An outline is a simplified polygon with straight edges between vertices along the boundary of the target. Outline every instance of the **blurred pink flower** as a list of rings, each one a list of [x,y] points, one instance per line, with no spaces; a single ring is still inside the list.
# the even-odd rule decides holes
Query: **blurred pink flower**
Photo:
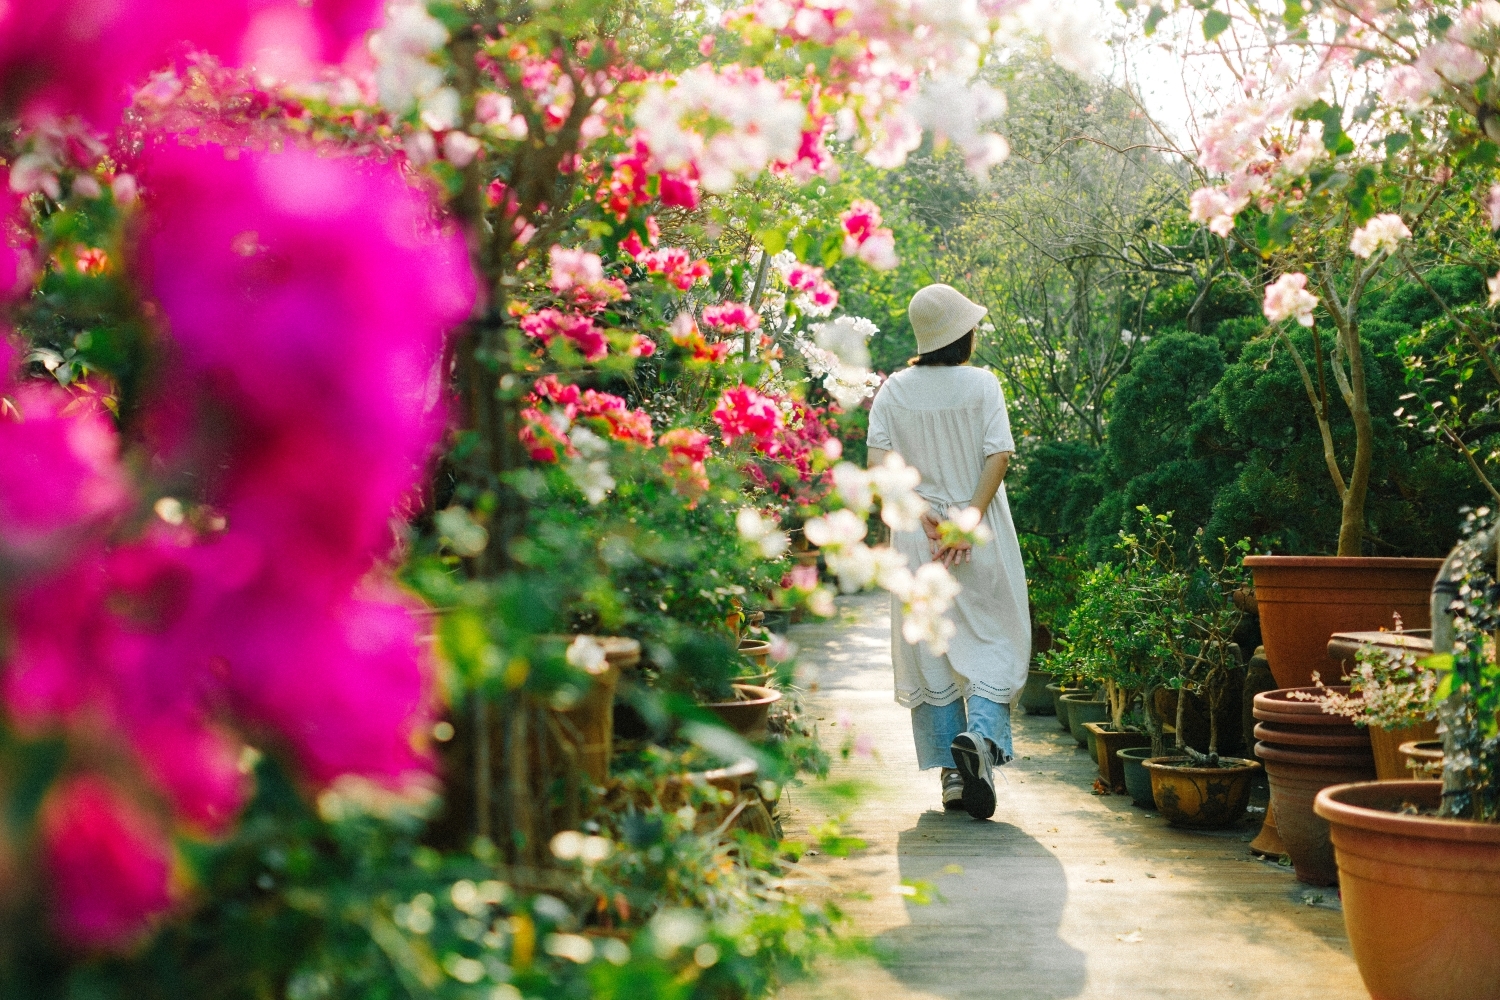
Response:
[[[601,258],[597,255],[583,250],[568,249],[561,246],[552,246],[549,251],[551,275],[550,286],[553,291],[559,293],[575,288],[590,288],[605,281]]]
[[[778,449],[775,436],[783,427],[783,416],[775,401],[744,385],[740,385],[723,393],[711,417],[719,425],[724,444],[731,444],[740,436],[752,438],[755,448],[767,454],[774,454]]]
[[[73,944],[90,948],[122,948],[134,942],[172,903],[170,888],[171,848],[166,834],[153,819],[97,776],[87,775],[66,779],[53,788],[42,809],[40,825],[42,849],[57,930]]]
[[[128,504],[131,492],[118,458],[118,438],[108,413],[91,397],[76,398],[50,381],[30,380],[9,387],[9,350],[0,342],[0,395],[11,395],[13,407],[0,409],[0,500],[0,562],[21,561],[34,564],[63,556],[68,545],[83,541]]]
[[[734,302],[729,302],[704,308],[702,318],[704,324],[722,332],[731,332],[752,331],[760,327],[761,317],[746,304]]]

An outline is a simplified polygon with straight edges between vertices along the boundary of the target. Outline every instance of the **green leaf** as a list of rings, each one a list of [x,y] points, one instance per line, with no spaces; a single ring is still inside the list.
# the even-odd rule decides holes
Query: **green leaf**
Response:
[[[1409,134],[1397,132],[1387,135],[1383,141],[1386,151],[1387,156],[1393,155],[1410,144],[1411,138]]]
[[[1204,16],[1202,26],[1204,36],[1206,40],[1211,40],[1230,27],[1232,21],[1227,14],[1216,9],[1208,11]]]
[[[781,252],[786,246],[786,236],[780,229],[768,229],[762,231],[758,234],[764,250],[769,254],[774,255]]]
[[[1283,14],[1283,23],[1289,28],[1296,28],[1301,22],[1305,15],[1306,11],[1302,4],[1297,0],[1287,0]]]
[[[1166,15],[1166,11],[1160,5],[1153,5],[1150,10],[1145,21],[1144,28],[1144,34],[1149,37],[1155,32],[1157,26]]]

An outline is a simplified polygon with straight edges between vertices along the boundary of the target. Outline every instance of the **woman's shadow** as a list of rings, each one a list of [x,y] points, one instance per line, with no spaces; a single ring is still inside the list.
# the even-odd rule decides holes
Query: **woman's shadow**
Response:
[[[915,827],[898,834],[898,862],[901,880],[908,885],[925,883],[936,889],[930,903],[919,903],[926,886],[906,902],[910,924],[879,935],[875,945],[890,973],[913,989],[953,1000],[990,1000],[1001,995],[1008,1000],[1062,1000],[1080,995],[1086,982],[1085,954],[1060,939],[1058,932],[1068,891],[1063,866],[1043,845],[1014,826],[996,822],[975,822],[965,814],[928,811],[920,816]]]

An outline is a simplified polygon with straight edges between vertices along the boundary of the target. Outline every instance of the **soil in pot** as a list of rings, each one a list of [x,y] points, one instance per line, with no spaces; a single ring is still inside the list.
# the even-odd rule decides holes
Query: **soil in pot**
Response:
[[[1146,760],[1143,767],[1150,773],[1154,803],[1171,825],[1195,828],[1220,828],[1232,825],[1242,819],[1249,802],[1253,777],[1262,765],[1253,760],[1229,757],[1219,758],[1221,767],[1196,767],[1188,757],[1159,757]]]
[[[736,701],[708,703],[703,706],[717,715],[738,734],[750,740],[764,739],[768,733],[768,723],[771,706],[781,699],[782,695],[780,691],[765,687],[734,683]]]
[[[1330,824],[1340,877],[1340,893],[1350,947],[1366,987],[1376,1000],[1493,1000],[1500,995],[1500,826],[1398,812],[1408,804],[1428,813],[1438,806],[1442,789],[1439,781],[1391,781],[1342,785],[1322,790],[1314,804],[1319,816]]]
[[[1053,698],[1054,713],[1062,729],[1066,731],[1071,730],[1067,716],[1067,707],[1061,701],[1063,694],[1070,694],[1085,693],[1085,688],[1064,687],[1058,683],[1054,682],[1046,685],[1046,689]]]
[[[1057,710],[1048,687],[1053,683],[1054,674],[1033,668],[1029,672],[1020,701],[1027,715],[1053,715]]]
[[[1151,777],[1143,763],[1153,757],[1150,745],[1137,748],[1123,749],[1115,752],[1122,765],[1123,781],[1134,805],[1146,809],[1154,810],[1156,806],[1153,795]]]
[[[1079,747],[1087,747],[1088,732],[1084,725],[1089,722],[1103,722],[1109,715],[1109,706],[1107,702],[1096,700],[1091,693],[1064,694],[1060,701],[1066,705],[1070,730]]]
[[[1117,754],[1121,749],[1150,747],[1150,735],[1144,732],[1125,730],[1116,732],[1110,723],[1091,723],[1085,724],[1091,734],[1095,748],[1095,757],[1098,762],[1100,778],[1112,792],[1125,793],[1124,766]]]
[[[1310,685],[1314,670],[1326,678],[1340,677],[1339,663],[1328,656],[1329,639],[1333,633],[1391,629],[1394,614],[1400,614],[1404,627],[1418,629],[1430,628],[1430,591],[1443,559],[1360,557],[1250,556],[1244,560],[1254,577],[1256,600],[1268,662],[1280,688]]]
[[[1327,886],[1338,881],[1327,822],[1313,812],[1313,800],[1322,789],[1334,785],[1375,779],[1373,760],[1368,752],[1310,749],[1262,742],[1257,745],[1257,756],[1264,762],[1271,789],[1270,807],[1275,811],[1277,830],[1299,881],[1312,885]]]

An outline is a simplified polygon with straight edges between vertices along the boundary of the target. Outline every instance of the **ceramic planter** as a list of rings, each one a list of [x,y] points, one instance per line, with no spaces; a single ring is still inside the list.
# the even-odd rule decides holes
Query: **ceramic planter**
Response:
[[[1055,682],[1046,685],[1046,689],[1053,698],[1054,713],[1062,729],[1066,731],[1071,730],[1067,716],[1067,707],[1062,703],[1061,699],[1064,694],[1084,693],[1084,688],[1066,688]]]
[[[621,672],[635,667],[641,659],[641,647],[637,640],[623,637],[601,636],[595,638],[605,652],[605,666],[602,672],[594,676],[594,683],[580,700],[568,709],[556,713],[567,724],[559,728],[563,738],[575,751],[578,768],[597,786],[604,786],[608,780],[614,733],[613,703]]]
[[[709,703],[703,706],[717,715],[738,734],[750,740],[762,740],[768,735],[768,723],[771,706],[782,698],[781,692],[767,687],[735,683],[736,701]]]
[[[1110,723],[1086,723],[1095,747],[1095,756],[1098,762],[1100,778],[1112,792],[1121,793],[1125,792],[1124,765],[1116,754],[1121,749],[1150,747],[1150,735],[1144,732],[1115,731]]]
[[[1103,722],[1109,715],[1109,706],[1107,702],[1096,700],[1091,693],[1064,694],[1060,700],[1066,707],[1070,730],[1079,747],[1086,747],[1088,740],[1088,732],[1085,727],[1086,722]]]
[[[762,671],[766,670],[770,647],[769,641],[765,640],[747,638],[739,641],[738,647],[740,655],[750,660]]]
[[[1316,812],[1330,825],[1338,866],[1343,911],[1351,949],[1366,987],[1375,1000],[1491,1000],[1500,995],[1500,824],[1476,823],[1395,812],[1406,802],[1431,810],[1440,802],[1441,781],[1390,781],[1342,785],[1323,789],[1316,798]]]
[[[1053,682],[1054,674],[1032,668],[1029,672],[1020,700],[1021,705],[1028,715],[1052,715],[1056,713],[1056,707],[1048,687]]]
[[[1443,559],[1362,557],[1248,556],[1244,563],[1253,573],[1263,641],[1271,671],[1282,689],[1311,685],[1314,670],[1327,680],[1341,677],[1340,664],[1327,654],[1331,634],[1393,627],[1393,614],[1400,614],[1404,627],[1424,629],[1430,627],[1430,593]]]
[[[1151,759],[1153,755],[1149,745],[1138,748],[1123,749],[1116,752],[1116,758],[1121,761],[1124,785],[1134,805],[1142,808],[1155,810],[1156,806],[1153,795],[1151,776],[1144,766],[1145,761]]]
[[[1154,803],[1171,825],[1195,828],[1219,828],[1231,825],[1242,819],[1249,801],[1253,776],[1262,766],[1255,761],[1241,758],[1220,758],[1223,768],[1205,768],[1189,766],[1189,757],[1156,757],[1144,761],[1144,767],[1150,774]]]

